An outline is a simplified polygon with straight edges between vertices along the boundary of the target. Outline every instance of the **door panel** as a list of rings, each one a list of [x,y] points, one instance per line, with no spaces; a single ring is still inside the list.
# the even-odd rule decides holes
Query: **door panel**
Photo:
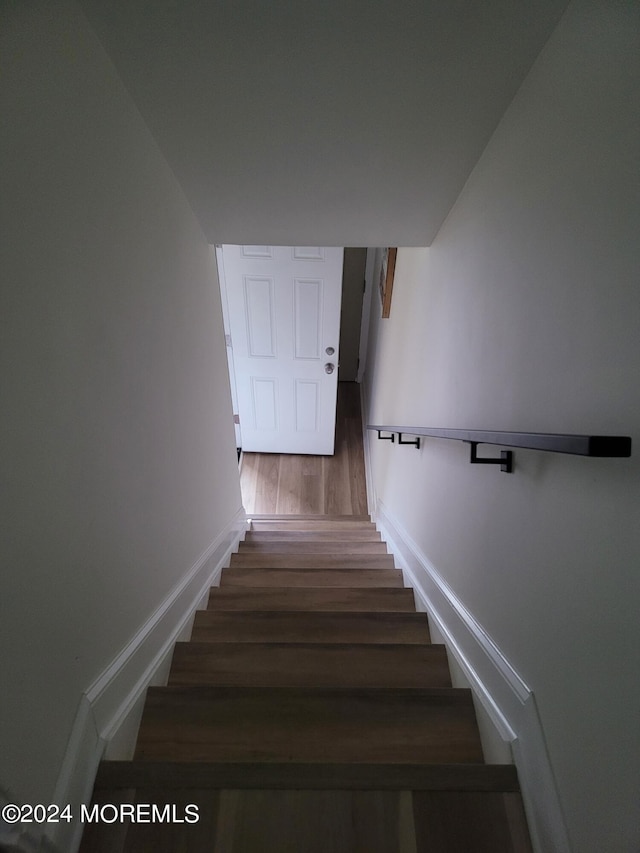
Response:
[[[243,281],[248,341],[248,358],[276,358],[275,343],[276,338],[275,321],[275,291],[273,279],[269,278],[245,277]]]
[[[323,283],[321,279],[294,279],[294,293],[295,311],[294,315],[295,333],[295,345],[294,358],[299,359],[319,359],[321,355]]]
[[[278,429],[277,408],[278,395],[277,380],[250,376],[251,386],[251,402],[252,424],[255,430],[263,432],[272,432]],[[242,424],[242,413],[241,416],[241,426]]]
[[[333,454],[334,445],[343,253],[342,248],[314,247],[237,246],[224,245],[221,253],[229,316],[243,449],[248,451],[313,454]]]

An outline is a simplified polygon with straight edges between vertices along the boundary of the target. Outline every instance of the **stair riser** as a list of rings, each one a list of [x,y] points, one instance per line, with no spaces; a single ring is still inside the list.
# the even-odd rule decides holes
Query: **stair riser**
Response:
[[[304,520],[283,522],[271,521],[254,521],[249,529],[253,532],[274,532],[285,533],[291,531],[336,533],[339,537],[342,532],[351,531],[370,532],[376,529],[370,522],[356,521],[336,522],[312,521]]]
[[[133,761],[102,761],[96,780],[96,790],[113,792],[130,788],[179,785],[183,789],[213,790],[222,788],[239,789],[259,789],[263,788],[293,790],[315,789],[362,790],[401,790],[469,792],[519,792],[519,786],[515,765],[475,764],[471,765],[449,764],[370,764],[232,763]]]
[[[292,522],[302,522],[318,524],[331,528],[339,528],[344,525],[356,523],[371,527],[375,527],[371,521],[370,515],[319,514],[317,513],[307,513],[299,514],[289,513],[285,514],[279,513],[252,513],[248,516],[253,523],[275,522],[280,524],[286,526]]]

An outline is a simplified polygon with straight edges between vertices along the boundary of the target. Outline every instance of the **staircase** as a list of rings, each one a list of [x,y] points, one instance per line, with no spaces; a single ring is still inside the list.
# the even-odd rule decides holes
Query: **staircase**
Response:
[[[474,853],[532,853],[514,766],[485,765],[470,691],[452,688],[444,646],[431,644],[426,615],[415,611],[414,600],[368,516],[257,516],[217,587],[211,589],[207,610],[197,612],[191,642],[176,644],[168,686],[149,688],[133,762],[102,762],[96,781],[93,803],[173,804],[181,818],[188,803],[198,806],[198,823],[88,824],[85,829],[81,853],[175,853]]]

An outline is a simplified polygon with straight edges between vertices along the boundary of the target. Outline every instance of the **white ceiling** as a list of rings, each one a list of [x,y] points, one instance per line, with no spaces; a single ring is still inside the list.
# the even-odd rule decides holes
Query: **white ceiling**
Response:
[[[180,182],[210,242],[348,245],[427,245],[432,241],[498,122],[566,6],[564,0],[244,0],[81,0],[82,6]]]

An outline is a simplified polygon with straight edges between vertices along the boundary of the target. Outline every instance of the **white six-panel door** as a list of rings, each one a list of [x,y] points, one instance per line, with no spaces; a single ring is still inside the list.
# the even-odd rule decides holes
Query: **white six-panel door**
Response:
[[[242,246],[224,245],[220,254],[222,262],[221,276],[226,292],[242,445],[245,451],[331,455],[334,450],[343,249],[322,247]]]

